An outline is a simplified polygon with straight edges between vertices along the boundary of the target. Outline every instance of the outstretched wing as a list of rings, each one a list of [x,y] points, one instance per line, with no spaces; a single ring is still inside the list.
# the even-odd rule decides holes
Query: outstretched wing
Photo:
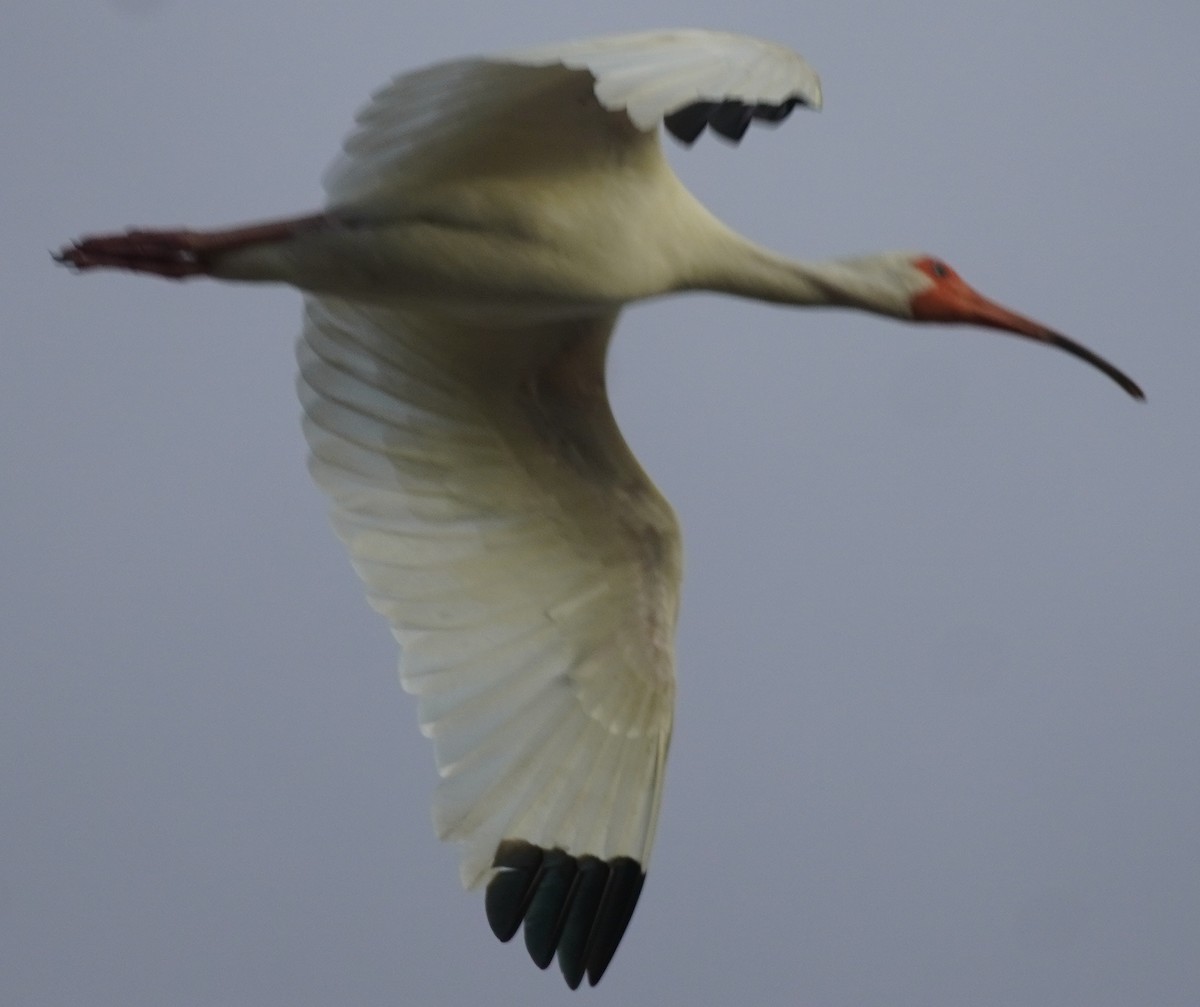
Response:
[[[440,776],[434,818],[439,836],[463,844],[462,879],[467,887],[487,882],[488,919],[501,940],[512,938],[524,919],[526,946],[542,968],[557,954],[567,982],[599,981],[625,929],[639,894],[655,830],[674,705],[673,642],[680,572],[679,536],[673,513],[640,469],[616,429],[604,390],[604,357],[615,316],[506,330],[459,325],[404,311],[309,297],[299,350],[301,395],[314,479],[331,498],[333,521],[375,608],[387,617],[401,646],[403,686],[418,696],[422,730],[434,740]]]
[[[741,35],[698,30],[677,30],[615,36],[544,46],[484,57],[454,60],[396,77],[358,114],[357,125],[325,179],[330,205],[368,207],[387,203],[402,192],[483,170],[496,176],[511,170],[549,170],[564,163],[579,166],[610,156],[614,147],[651,141],[659,121],[679,140],[691,144],[707,126],[728,140],[739,141],[753,120],[778,123],[797,105],[821,107],[819,77],[800,56],[785,47]]]

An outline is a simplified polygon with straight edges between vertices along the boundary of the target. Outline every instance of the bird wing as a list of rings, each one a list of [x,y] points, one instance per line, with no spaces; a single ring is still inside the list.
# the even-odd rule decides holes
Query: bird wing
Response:
[[[484,172],[498,174],[513,168],[549,170],[555,164],[581,165],[610,155],[612,147],[644,141],[662,120],[676,138],[690,145],[707,126],[727,139],[737,142],[753,121],[780,122],[797,105],[821,107],[819,77],[798,54],[776,44],[736,34],[697,30],[677,30],[604,37],[446,62],[398,76],[363,108],[341,154],[325,175],[330,206],[368,206],[448,178]]]
[[[731,33],[692,29],[610,36],[514,51],[501,57],[523,65],[560,65],[587,72],[593,77],[595,98],[605,109],[625,111],[637,129],[652,130],[663,118],[676,137],[690,144],[704,127],[688,135],[679,135],[671,120],[689,108],[708,106],[702,121],[729,139],[739,140],[753,118],[777,123],[798,104],[819,108],[822,101],[819,76],[796,52],[775,43]]]
[[[546,968],[556,951],[567,982],[598,981],[621,938],[640,892],[658,815],[674,700],[673,645],[681,562],[678,529],[672,510],[640,469],[616,428],[604,390],[604,356],[616,315],[508,329],[449,322],[418,313],[325,297],[309,297],[299,346],[300,388],[314,479],[331,498],[333,522],[376,609],[387,617],[402,648],[401,682],[418,697],[421,728],[434,741],[440,777],[434,816],[439,836],[463,844],[462,880],[469,888],[488,881],[486,908],[496,936],[508,941],[525,920],[525,941],[536,963]]]

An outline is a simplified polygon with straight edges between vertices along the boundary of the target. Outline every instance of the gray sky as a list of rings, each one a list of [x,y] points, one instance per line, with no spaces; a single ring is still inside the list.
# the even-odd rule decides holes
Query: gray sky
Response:
[[[442,2],[420,18],[393,1],[8,0],[0,42],[4,166],[0,329],[0,624],[6,657],[0,697],[0,1004],[150,1007],[565,1003],[565,986],[490,935],[479,896],[458,889],[455,851],[435,841],[427,811],[436,776],[383,621],[369,610],[306,474],[293,385],[296,293],[66,273],[46,253],[76,235],[137,224],[210,226],[316,207],[320,174],[368,93],[395,72],[448,56],[617,30],[689,24],[746,31],[794,45],[823,73],[827,106],[731,148],[709,140],[671,155],[686,181],[721,217],[761,242],[803,257],[913,247],[941,254],[983,291],[1088,343],[1143,383],[1145,407],[1069,357],[987,334],[693,296],[640,307],[625,315],[612,362],[614,404],[631,444],[681,513],[689,562],[679,643],[680,698],[658,843],[640,908],[595,998],[613,1003],[868,1005],[1186,1005],[1200,1001],[1200,532],[1197,131],[1199,6],[1186,0],[895,4],[892,0],[594,5]]]

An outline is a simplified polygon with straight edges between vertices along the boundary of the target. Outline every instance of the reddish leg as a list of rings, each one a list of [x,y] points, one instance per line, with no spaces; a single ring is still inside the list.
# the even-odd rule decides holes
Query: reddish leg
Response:
[[[310,216],[269,222],[216,231],[166,230],[129,230],[123,234],[87,236],[65,247],[54,255],[55,260],[79,270],[98,268],[121,269],[179,279],[209,274],[209,264],[214,256],[253,244],[283,241],[303,232],[334,224],[333,220],[324,213]]]

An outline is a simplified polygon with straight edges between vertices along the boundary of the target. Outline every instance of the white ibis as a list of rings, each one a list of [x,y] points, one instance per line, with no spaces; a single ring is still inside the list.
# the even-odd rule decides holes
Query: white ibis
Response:
[[[707,128],[736,143],[754,121],[779,122],[796,106],[820,107],[819,78],[798,55],[778,45],[729,34],[686,29],[602,38],[443,63],[397,77],[368,103],[326,179],[327,207],[314,215],[217,231],[145,230],[81,239],[56,257],[77,268],[110,267],[166,276],[289,283],[305,292],[299,387],[314,479],[332,500],[332,519],[375,608],[387,618],[402,648],[401,681],[418,698],[421,729],[434,740],[440,777],[434,816],[439,836],[462,844],[462,881],[470,887],[486,884],[486,916],[502,941],[523,926],[528,950],[539,967],[557,959],[570,987],[599,981],[621,940],[642,887],[656,826],[672,722],[675,630],[682,553],[675,515],[628,450],[610,411],[605,388],[605,354],[619,311],[628,303],[675,291],[710,290],[785,304],[848,306],[908,321],[970,324],[999,329],[1065,350],[1104,372],[1136,399],[1143,393],[1126,375],[1081,345],[978,294],[936,257],[895,253],[823,262],[799,262],[768,251],[726,228],[687,191],[663,157],[657,124],[688,145]]]

